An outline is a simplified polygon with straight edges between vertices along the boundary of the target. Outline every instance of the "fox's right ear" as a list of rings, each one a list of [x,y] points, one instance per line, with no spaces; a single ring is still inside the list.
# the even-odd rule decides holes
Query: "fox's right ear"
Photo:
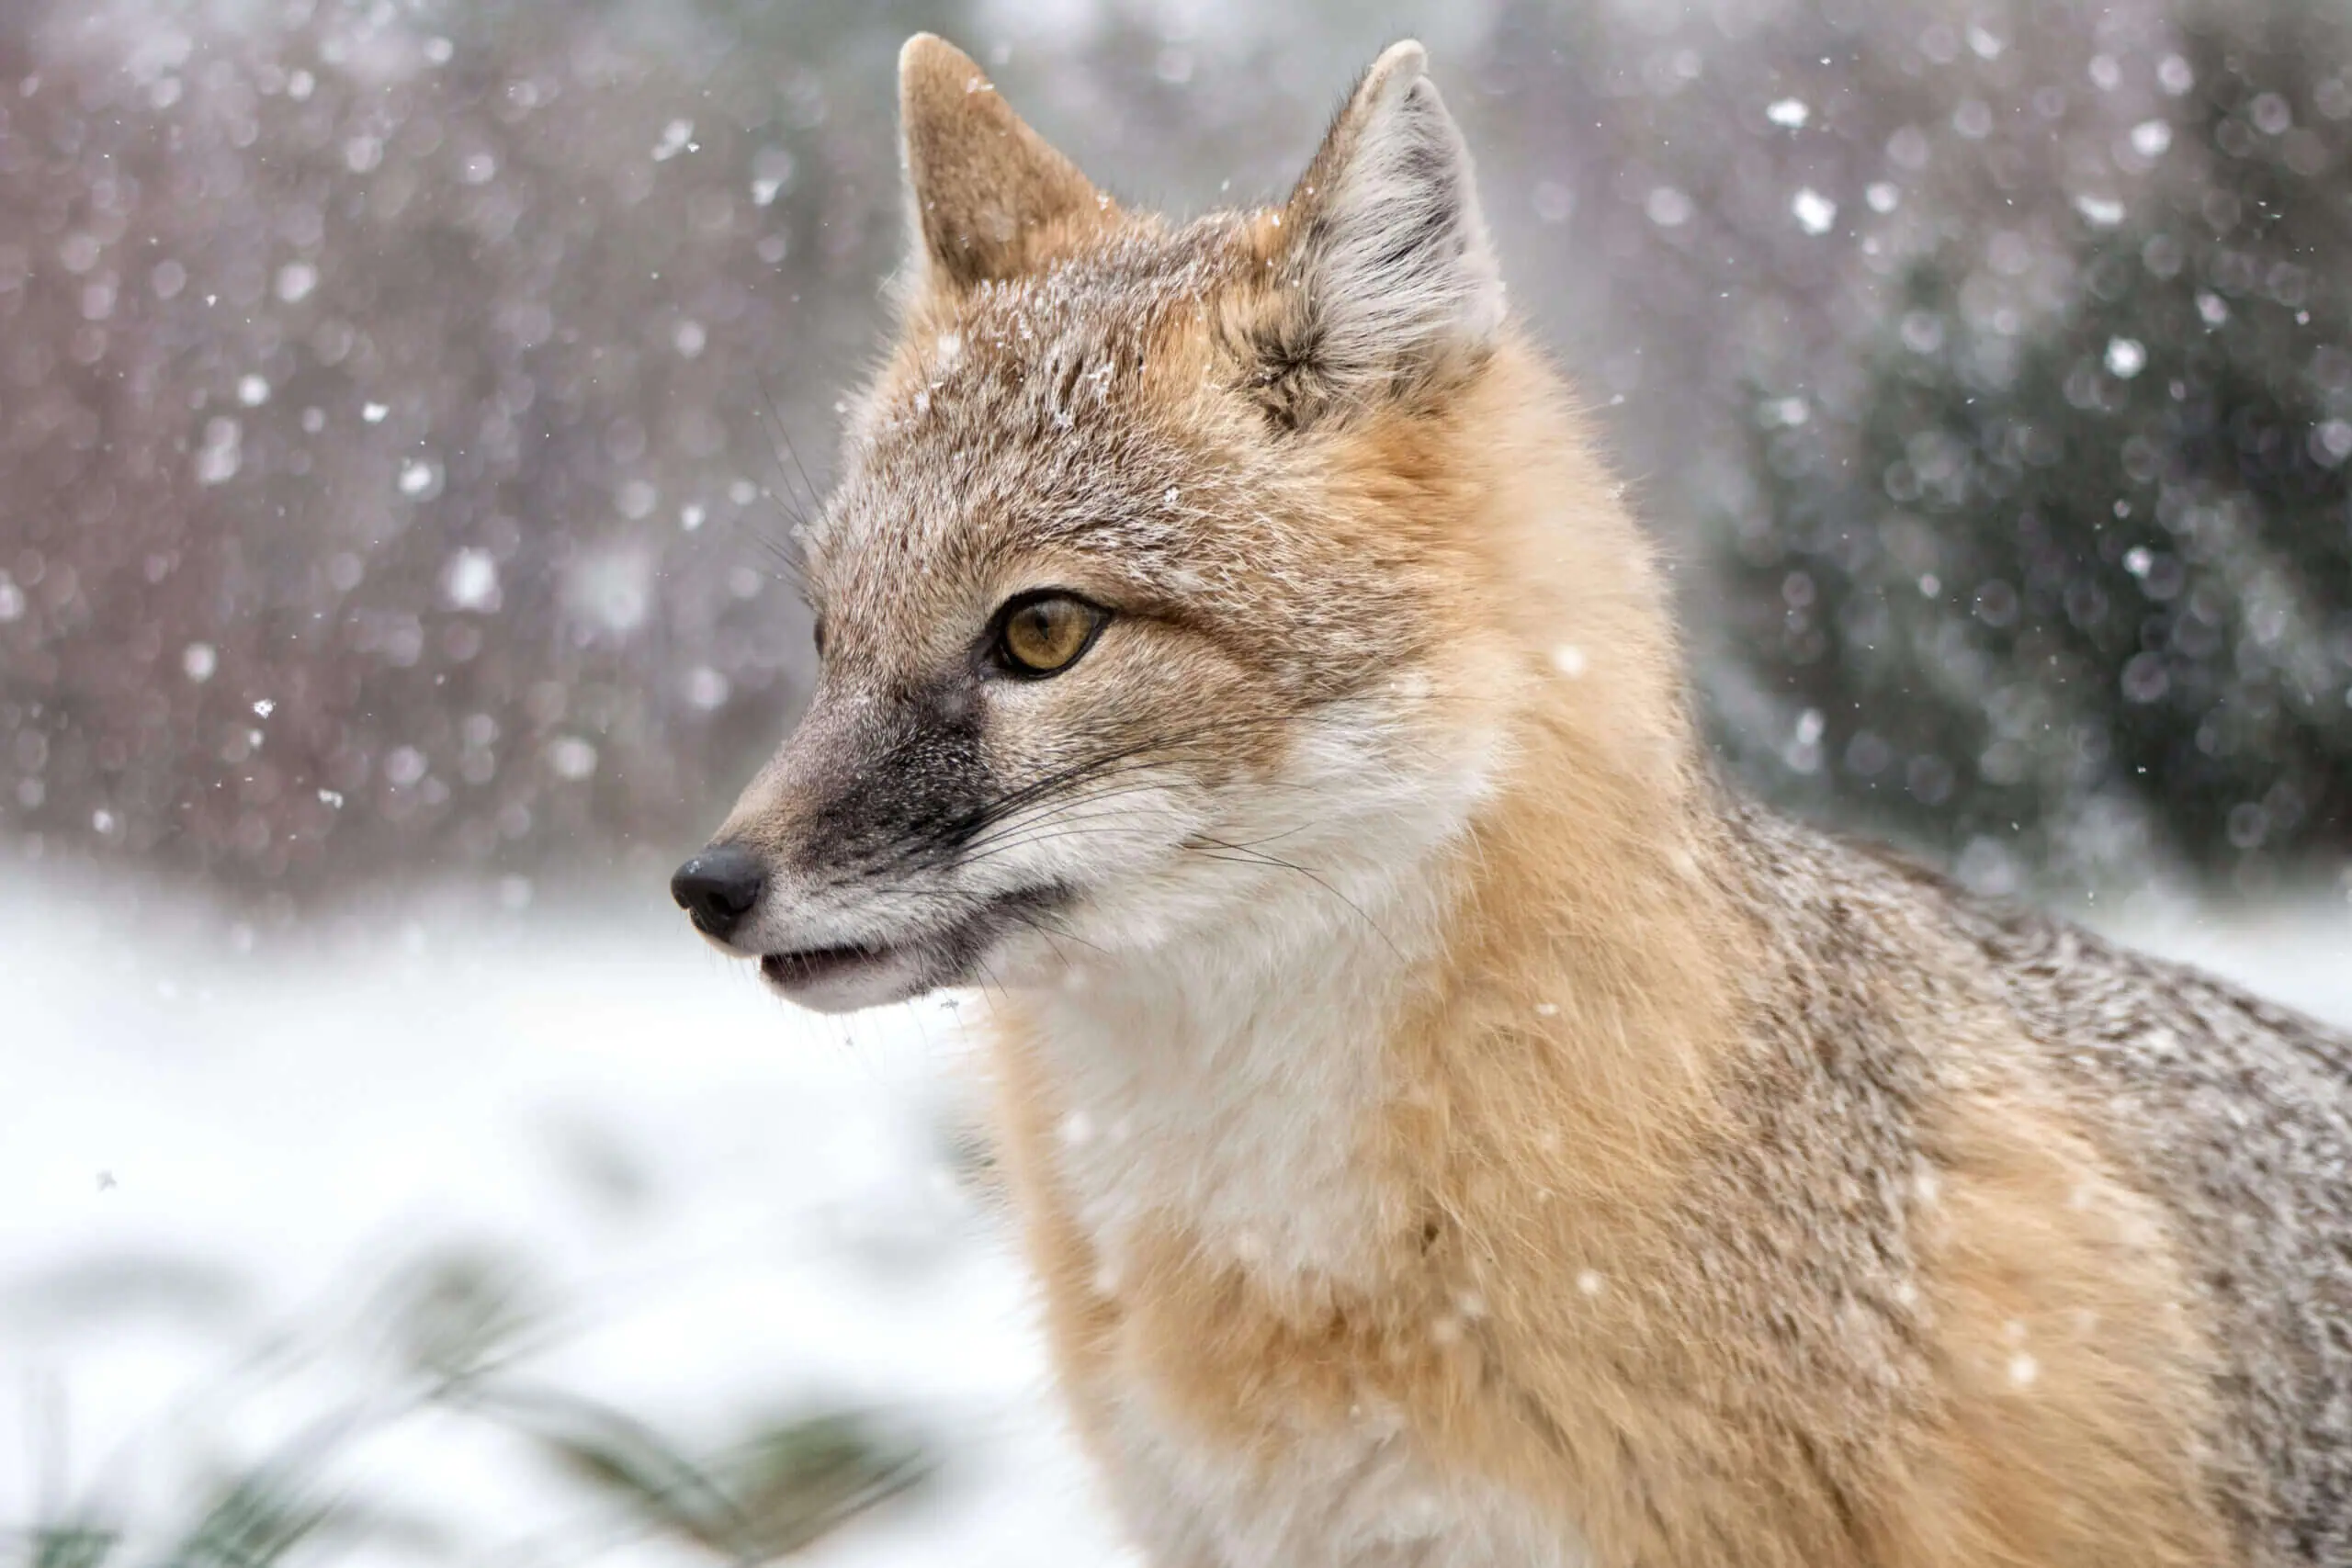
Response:
[[[1034,259],[1039,240],[1057,229],[1100,224],[1111,207],[1079,170],[1012,112],[971,58],[936,36],[919,33],[906,41],[899,57],[901,147],[912,242],[910,270],[918,288],[959,289],[1017,274]]]

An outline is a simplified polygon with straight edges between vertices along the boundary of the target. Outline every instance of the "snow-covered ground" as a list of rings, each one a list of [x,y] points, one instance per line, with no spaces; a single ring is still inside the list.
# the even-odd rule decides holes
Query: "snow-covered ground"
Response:
[[[1022,1274],[984,1192],[957,1168],[956,1133],[972,1102],[971,997],[842,1021],[794,1013],[693,941],[672,911],[656,906],[511,908],[451,894],[309,936],[256,937],[182,906],[15,883],[0,896],[0,1529],[93,1498],[148,1529],[166,1530],[206,1465],[278,1453],[328,1411],[386,1378],[382,1331],[368,1303],[406,1258],[468,1247],[521,1275],[548,1312],[525,1365],[538,1382],[589,1394],[706,1449],[794,1409],[855,1405],[920,1436],[942,1467],[936,1483],[831,1538],[809,1559],[832,1567],[1105,1565],[1122,1561],[1052,1411]],[[432,1413],[395,1424],[357,1450],[344,1482],[431,1517],[460,1548],[377,1541],[336,1561],[671,1564],[698,1560],[678,1543],[622,1531],[518,1438]],[[2114,923],[2146,945],[2196,959],[2313,1011],[2352,1021],[2352,906],[2227,918],[2144,908]],[[283,1376],[232,1375],[274,1353]]]
[[[594,1396],[705,1450],[797,1408],[865,1407],[929,1442],[937,1481],[827,1540],[808,1560],[832,1567],[1105,1565],[1119,1560],[1051,1411],[1023,1280],[986,1198],[956,1175],[954,1132],[969,1100],[968,1000],[840,1021],[795,1012],[700,945],[670,908],[477,911],[438,898],[401,918],[303,941],[212,930],[194,912],[14,886],[0,897],[0,1531],[91,1496],[153,1531],[174,1529],[205,1464],[262,1459],[387,1373],[368,1301],[406,1258],[468,1247],[521,1272],[552,1311],[527,1369],[535,1382]],[[480,1425],[430,1415],[397,1423],[355,1455],[356,1485],[435,1519],[481,1564],[707,1562],[662,1540],[627,1540],[526,1445]],[[256,1388],[228,1375],[286,1333],[312,1355]],[[445,1546],[401,1554],[380,1542],[336,1561],[450,1561]]]

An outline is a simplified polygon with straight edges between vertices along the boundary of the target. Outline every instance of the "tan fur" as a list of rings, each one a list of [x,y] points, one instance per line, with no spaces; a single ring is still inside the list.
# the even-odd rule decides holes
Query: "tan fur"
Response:
[[[1529,785],[1510,792],[1459,855],[1448,951],[1412,1019],[1385,1046],[1394,1113],[1362,1158],[1395,1221],[1375,1286],[1348,1292],[1203,1262],[1204,1240],[1171,1228],[1110,1295],[1052,1172],[1060,1111],[1016,1021],[1001,1042],[1007,1143],[1057,1353],[1083,1428],[1096,1424],[1105,1386],[1147,1382],[1218,1440],[1260,1452],[1302,1427],[1344,1427],[1368,1399],[1399,1407],[1446,1461],[1549,1500],[1599,1563],[1712,1568],[2210,1564],[2230,1560],[2199,1466],[2212,1366],[2161,1214],[2123,1187],[2063,1108],[2040,1102],[2013,1029],[1990,1016],[1967,1051],[1987,1081],[1953,1087],[1923,1141],[1933,1153],[1915,1228],[1917,1268],[1900,1279],[1804,1283],[1732,1250],[1744,1235],[1801,1249],[1768,1190],[1744,1189],[1721,1160],[1776,1089],[1739,1034],[1772,945],[1718,895],[1735,874],[1715,859],[1654,603],[1594,604],[1591,584],[1641,584],[1642,548],[1542,400],[1528,405],[1527,367],[1487,383],[1521,445],[1477,447],[1476,511],[1447,517],[1431,485],[1387,497],[1433,528],[1500,541],[1470,601],[1551,605],[1510,628],[1532,671],[1562,624],[1591,638],[1596,664],[1574,682],[1535,670],[1533,711],[1512,716]],[[1951,1032],[1931,998],[1883,997],[1927,1031]],[[1573,527],[1510,525],[1558,517],[1553,486],[1585,497]],[[1415,466],[1409,450],[1364,462],[1391,484]],[[1885,1292],[1868,1318],[1845,1311],[1846,1286]]]
[[[1251,1568],[1295,1561],[1664,1568],[2161,1568],[2284,1562],[2239,1527],[2258,1513],[2240,1436],[2216,1397],[2233,1364],[2153,1150],[2031,1026],[1939,891],[1867,858],[1753,818],[1711,780],[1690,721],[1662,574],[1552,372],[1506,325],[1460,142],[1410,45],[1385,55],[1284,206],[1174,226],[1120,211],[1013,116],[962,54],[919,38],[901,65],[917,254],[899,344],[853,416],[842,488],[807,539],[826,671],[804,730],[748,792],[724,836],[767,857],[770,896],[729,947],[753,955],[861,943],[891,956],[846,1006],[965,980],[997,985],[1002,1140],[1070,1407],[1159,1568]],[[988,677],[977,638],[1006,596],[1050,586],[1114,609],[1101,642],[1069,675],[1030,684]],[[1052,893],[1028,925],[983,919],[1005,888]],[[971,776],[970,806],[927,804],[944,775]],[[1402,256],[1390,297],[1363,299],[1365,271]],[[1035,805],[1035,780],[1080,781]]]

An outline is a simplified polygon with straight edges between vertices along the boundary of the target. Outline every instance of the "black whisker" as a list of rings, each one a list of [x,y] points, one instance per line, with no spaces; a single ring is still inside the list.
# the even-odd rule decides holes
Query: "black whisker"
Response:
[[[1254,851],[1204,835],[1196,835],[1193,839],[1220,850],[1240,854],[1246,863],[1290,871],[1306,877],[1351,909],[1401,963],[1405,955],[1368,912],[1316,872],[1295,862]]]

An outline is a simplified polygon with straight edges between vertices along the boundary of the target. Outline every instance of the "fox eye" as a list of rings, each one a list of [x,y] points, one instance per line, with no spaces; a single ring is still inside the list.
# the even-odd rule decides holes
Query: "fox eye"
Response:
[[[1054,675],[1069,668],[1087,650],[1109,615],[1104,610],[1072,594],[1049,591],[1017,596],[1000,613],[995,651],[999,662],[1010,674],[1031,679]]]

